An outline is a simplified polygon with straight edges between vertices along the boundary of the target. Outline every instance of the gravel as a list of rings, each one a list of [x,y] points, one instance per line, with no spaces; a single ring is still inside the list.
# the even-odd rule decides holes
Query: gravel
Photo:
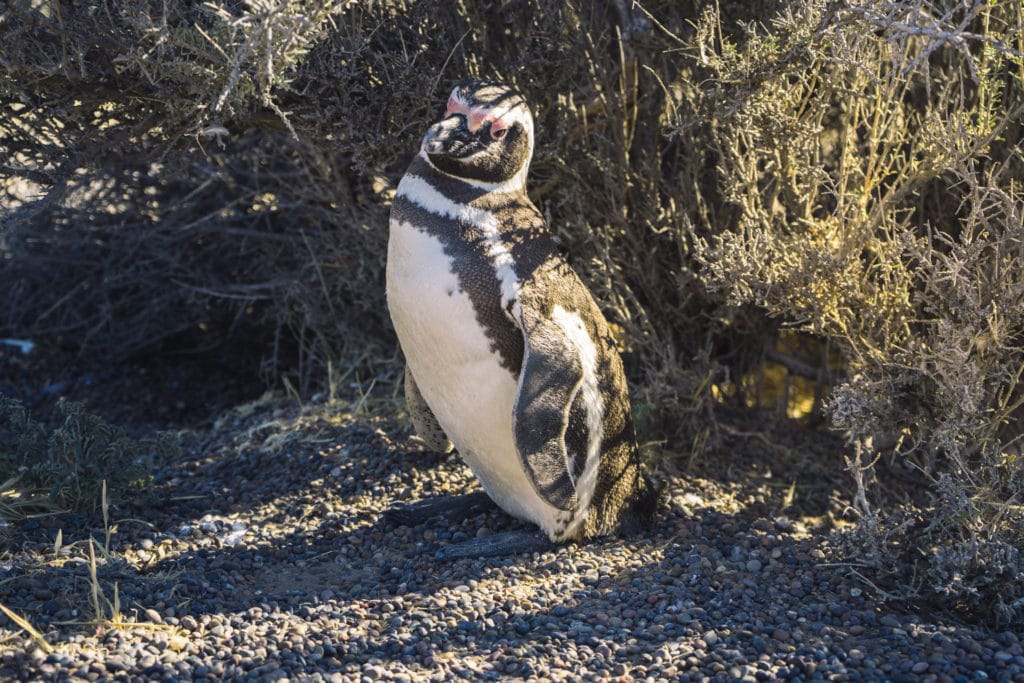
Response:
[[[158,471],[150,499],[112,508],[109,528],[94,516],[31,519],[8,529],[9,551],[0,556],[0,600],[44,634],[52,652],[46,652],[5,616],[0,616],[0,679],[168,680],[205,679],[340,681],[483,679],[612,680],[771,680],[1024,681],[1024,644],[1020,632],[992,631],[945,616],[907,613],[887,602],[837,558],[822,535],[811,533],[798,517],[773,516],[754,485],[687,476],[672,476],[667,509],[647,535],[521,557],[439,563],[432,552],[442,544],[524,527],[496,510],[452,528],[432,519],[415,528],[389,526],[380,515],[392,502],[473,490],[473,478],[457,458],[418,452],[394,421],[337,416],[327,409],[268,401],[234,410],[207,432],[183,434],[184,456]],[[97,579],[104,619],[95,619],[87,539],[97,544]],[[63,544],[54,551],[58,528]]]

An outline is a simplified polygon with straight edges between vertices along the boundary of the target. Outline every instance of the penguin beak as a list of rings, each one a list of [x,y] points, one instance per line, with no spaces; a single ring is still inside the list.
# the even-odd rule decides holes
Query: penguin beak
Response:
[[[436,155],[463,158],[478,150],[479,144],[477,137],[468,128],[466,117],[461,114],[452,114],[430,127],[423,138],[422,147],[428,155]]]

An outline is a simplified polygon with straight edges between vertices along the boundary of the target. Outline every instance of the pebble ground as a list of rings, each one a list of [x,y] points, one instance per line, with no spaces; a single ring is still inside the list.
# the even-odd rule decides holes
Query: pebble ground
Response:
[[[419,452],[393,421],[331,416],[331,411],[268,401],[234,410],[204,433],[182,433],[183,456],[161,468],[148,500],[115,505],[105,526],[100,514],[32,520],[5,528],[7,548],[0,556],[0,600],[45,636],[49,653],[8,618],[0,614],[0,680],[257,680],[261,681],[582,680],[765,681],[769,680],[1024,681],[1024,650],[1020,631],[999,631],[889,604],[833,554],[822,534],[813,534],[799,518],[773,514],[761,488],[687,476],[671,477],[668,506],[648,534],[522,557],[438,562],[432,552],[443,544],[524,526],[494,511],[452,528],[432,519],[413,529],[385,523],[380,515],[391,503],[473,490],[473,478],[457,458]],[[96,539],[96,581],[90,575],[87,540]],[[103,616],[97,619],[93,588]]]

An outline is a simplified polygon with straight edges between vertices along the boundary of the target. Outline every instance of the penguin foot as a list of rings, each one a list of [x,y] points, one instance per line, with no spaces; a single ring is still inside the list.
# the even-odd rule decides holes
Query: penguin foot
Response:
[[[451,560],[465,558],[485,558],[527,554],[552,551],[560,546],[549,540],[542,532],[509,531],[446,546],[439,549],[435,554],[435,559],[442,560]]]
[[[383,513],[386,521],[405,526],[416,526],[433,517],[443,517],[449,522],[455,524],[493,509],[497,506],[483,491],[468,494],[430,498],[407,504],[396,504]]]

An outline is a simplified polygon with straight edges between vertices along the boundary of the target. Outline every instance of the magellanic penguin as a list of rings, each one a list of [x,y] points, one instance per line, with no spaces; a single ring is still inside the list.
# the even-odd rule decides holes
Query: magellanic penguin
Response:
[[[624,371],[609,326],[586,286],[559,253],[537,208],[526,195],[526,180],[534,144],[533,118],[525,100],[510,87],[488,80],[471,80],[454,87],[441,119],[426,131],[419,151],[398,186],[391,212],[386,275],[389,311],[406,360],[406,394],[416,430],[430,448],[446,452],[453,444],[493,501],[511,515],[538,525],[546,538],[541,545],[579,541],[643,527],[655,512],[657,492],[641,471]],[[538,544],[518,533],[476,539],[465,547],[449,549],[443,556],[491,555],[536,549]],[[398,520],[416,520],[443,507],[425,500],[402,509]]]

